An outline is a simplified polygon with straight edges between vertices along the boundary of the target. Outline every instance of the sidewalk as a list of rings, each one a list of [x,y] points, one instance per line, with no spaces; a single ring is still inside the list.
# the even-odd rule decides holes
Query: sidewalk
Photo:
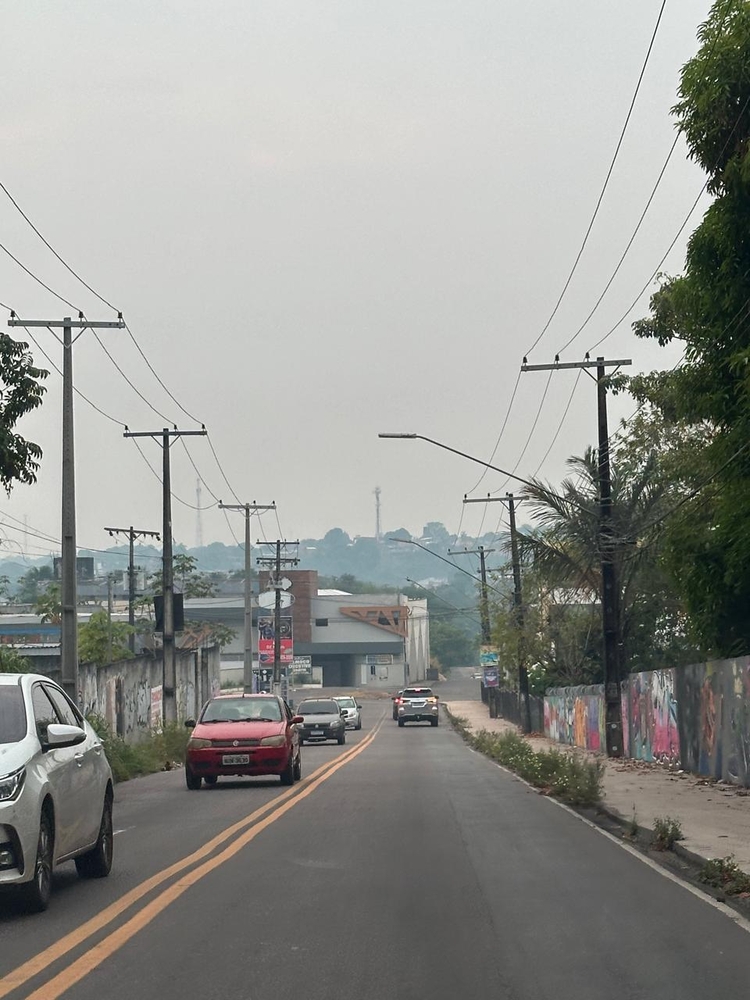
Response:
[[[659,764],[626,759],[614,761],[605,760],[603,805],[610,811],[629,822],[634,815],[639,826],[652,829],[655,818],[669,816],[679,821],[684,835],[683,846],[703,858],[715,858],[733,855],[741,868],[750,874],[750,791],[683,772],[673,772]],[[493,732],[519,731],[517,726],[505,719],[489,719],[487,707],[478,701],[444,702],[451,714],[462,718],[473,731],[485,730]],[[541,737],[530,737],[529,742],[536,751],[556,749],[594,758],[598,755]]]

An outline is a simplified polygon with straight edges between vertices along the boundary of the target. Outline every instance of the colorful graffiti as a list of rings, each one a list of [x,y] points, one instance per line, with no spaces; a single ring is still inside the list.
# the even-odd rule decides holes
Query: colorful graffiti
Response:
[[[594,751],[600,751],[604,745],[604,704],[601,686],[591,686],[554,689],[550,690],[544,698],[544,708],[545,734],[559,742],[577,746]]]
[[[685,770],[750,787],[750,656],[735,660],[718,661],[661,671],[631,674],[621,687],[624,748],[626,756],[647,761],[659,761],[681,765]],[[602,686],[551,689],[544,698],[545,734],[556,741],[593,750],[604,749],[604,699]]]

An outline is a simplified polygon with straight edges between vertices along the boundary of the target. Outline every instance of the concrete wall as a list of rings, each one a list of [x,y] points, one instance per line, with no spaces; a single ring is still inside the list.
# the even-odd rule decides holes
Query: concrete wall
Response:
[[[649,761],[659,760],[677,764],[692,772],[750,787],[750,656],[660,671],[631,674],[622,686],[622,707],[625,755]],[[592,750],[605,750],[603,686],[586,688],[551,689],[545,697],[545,734],[558,741]]]
[[[159,724],[158,709],[161,702],[162,678],[161,657],[141,656],[105,665],[82,664],[79,669],[81,703],[86,714],[98,714],[105,718],[112,730],[129,742],[136,742],[145,737],[150,729]],[[182,720],[196,715],[205,701],[219,691],[220,652],[218,647],[193,651],[178,651],[176,659],[178,719]]]

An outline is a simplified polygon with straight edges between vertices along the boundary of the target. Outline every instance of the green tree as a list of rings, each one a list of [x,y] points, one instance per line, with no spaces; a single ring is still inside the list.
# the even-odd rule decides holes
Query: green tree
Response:
[[[106,611],[101,610],[93,613],[85,624],[81,625],[78,631],[78,652],[80,662],[86,663],[105,664],[118,660],[132,658],[133,654],[128,647],[129,637],[134,631],[128,624],[110,620]]]
[[[214,584],[208,575],[198,572],[197,568],[198,562],[195,557],[185,554],[178,554],[173,557],[173,574],[175,589],[183,594],[185,599],[215,596],[215,589]],[[160,570],[149,578],[148,585],[152,593],[162,593],[162,574]]]
[[[430,620],[430,646],[431,658],[438,666],[447,670],[453,667],[472,665],[477,661],[478,645],[476,639],[472,640],[463,630],[451,622],[433,616]]]
[[[53,572],[50,566],[44,565],[40,567],[33,567],[25,574],[20,578],[16,594],[16,598],[19,603],[26,604],[35,604],[39,598],[40,592],[40,584],[53,579]]]
[[[0,645],[0,673],[27,673],[34,672],[34,667],[32,662],[29,657],[24,657],[15,650],[6,646]]]
[[[15,483],[32,484],[36,482],[36,475],[42,455],[40,446],[26,439],[13,430],[19,419],[41,405],[43,395],[46,390],[42,383],[49,373],[35,366],[27,344],[16,340],[4,333],[0,333],[0,482],[9,496]]]
[[[688,492],[666,526],[665,561],[685,601],[695,631],[706,649],[724,657],[747,652],[750,644],[750,468],[750,206],[750,6],[744,0],[717,0],[700,31],[701,50],[683,68],[678,102],[673,110],[692,157],[707,173],[707,187],[715,198],[689,242],[684,274],[664,280],[651,301],[650,316],[634,325],[636,334],[664,345],[677,341],[685,343],[684,363],[672,371],[655,373],[631,381],[631,389],[638,399],[650,401],[669,420],[702,430],[705,443],[696,458],[694,497]]]
[[[218,645],[222,648],[233,640],[238,633],[230,627],[218,622],[212,622],[186,621],[181,643],[181,648],[198,648],[202,646]]]
[[[62,618],[61,588],[59,584],[51,584],[37,599],[35,606],[35,611],[41,618],[41,623],[48,623],[57,625],[61,624]]]

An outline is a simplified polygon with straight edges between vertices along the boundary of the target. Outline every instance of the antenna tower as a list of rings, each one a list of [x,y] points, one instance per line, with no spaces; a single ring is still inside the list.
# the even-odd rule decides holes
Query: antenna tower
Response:
[[[374,490],[376,511],[376,541],[379,542],[382,540],[381,522],[381,489],[378,485]]]

